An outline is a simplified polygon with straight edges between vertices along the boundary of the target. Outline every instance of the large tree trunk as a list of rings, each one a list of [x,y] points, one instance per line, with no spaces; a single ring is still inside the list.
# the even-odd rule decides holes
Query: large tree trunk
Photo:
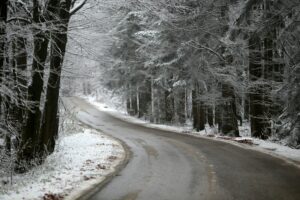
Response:
[[[18,130],[21,134],[23,124],[25,121],[25,117],[26,113],[25,104],[24,104],[27,99],[27,78],[26,74],[27,66],[27,54],[26,45],[27,41],[26,38],[18,37],[12,41],[13,60],[12,65],[13,63],[14,83],[15,87],[14,85],[15,92],[17,96],[17,99],[14,106],[12,107],[11,111],[14,118],[19,125],[18,126],[19,130]]]
[[[259,36],[252,34],[249,40],[249,72],[251,84],[250,99],[251,130],[252,136],[267,139],[271,134],[271,118],[277,118],[282,112],[282,108],[280,100],[271,97],[271,93],[274,88],[273,82],[279,83],[282,81],[284,65],[280,64],[281,56],[278,52],[277,41],[276,29],[281,28],[283,24],[283,21],[280,16],[276,16],[271,12],[273,1],[264,1],[264,11],[263,20],[273,22],[261,34],[263,36]]]
[[[53,153],[55,146],[55,141],[58,135],[59,121],[58,111],[59,105],[59,96],[61,76],[62,68],[67,42],[67,34],[69,21],[70,17],[70,12],[69,14],[71,4],[69,0],[65,2],[61,2],[59,6],[59,11],[58,11],[61,23],[57,25],[59,31],[51,34],[51,52],[50,69],[50,73],[48,81],[47,88],[46,100],[44,110],[43,121],[41,131],[41,145],[45,154]]]
[[[210,127],[213,127],[214,125],[214,107],[212,106],[207,106],[207,121]]]
[[[219,125],[218,126],[218,132],[222,132],[222,126],[223,122],[222,118],[223,114],[222,113],[223,111],[222,106],[220,101],[218,101],[216,105],[215,112],[215,124]]]
[[[41,102],[41,97],[43,89],[43,84],[44,70],[47,54],[47,50],[49,41],[43,33],[40,33],[35,36],[34,41],[34,58],[32,66],[32,81],[28,89],[28,100],[34,103],[32,110],[28,114],[25,127],[25,130],[21,138],[21,146],[19,154],[19,160],[28,160],[28,161],[32,159],[36,156],[39,151],[38,142],[40,130],[41,116],[40,106]]]
[[[185,119],[186,113],[186,106],[185,108],[186,103],[186,99],[185,88],[181,86],[174,89],[175,97],[174,101],[175,113],[175,123],[182,124],[184,124],[186,121],[186,117]]]
[[[158,116],[157,116],[156,112],[155,112],[157,108],[156,107],[155,102],[159,101],[158,100],[158,99],[159,98],[155,99],[155,94],[156,90],[154,88],[154,81],[152,75],[151,77],[151,112],[150,117],[151,115],[150,120],[152,122],[157,123]]]
[[[195,131],[200,131],[205,129],[206,117],[205,105],[204,104],[200,99],[200,92],[199,87],[197,84],[196,86],[192,92],[192,103],[193,109],[192,107],[193,123],[193,128],[197,130]]]
[[[24,124],[26,117],[27,109],[26,105],[27,97],[27,78],[26,74],[27,66],[27,51],[26,47],[27,43],[27,39],[19,36],[17,37],[11,40],[11,47],[12,55],[11,53],[12,58],[11,59],[10,66],[12,69],[12,74],[13,75],[9,76],[14,78],[14,82],[12,84],[13,91],[15,95],[15,100],[10,103],[8,108],[8,113],[9,119],[8,117],[9,122],[7,123],[13,124],[15,132],[11,134],[16,135],[17,143],[15,143],[15,147],[18,148],[19,140],[22,135],[24,131]],[[20,22],[17,23],[21,24]],[[11,138],[6,138],[9,139]]]
[[[146,78],[142,86],[139,87],[139,110],[138,117],[144,117],[148,115],[149,109],[151,106],[151,95],[152,91],[151,84],[151,80]]]
[[[165,120],[168,124],[169,123],[173,122],[174,118],[174,99],[173,92],[171,91],[166,90],[164,95],[165,99]]]
[[[251,88],[249,94],[250,112],[251,130],[251,134],[253,137],[257,137],[265,139],[270,133],[270,124],[269,120],[267,116],[268,112],[268,106],[265,101],[266,91],[266,87],[264,82],[260,81],[263,77],[262,55],[261,52],[261,42],[260,38],[252,34],[249,40],[249,76]]]
[[[239,135],[238,125],[237,120],[235,96],[233,87],[227,84],[223,84],[222,87],[222,97],[224,102],[222,105],[222,121],[221,132],[226,135],[229,135],[238,137]]]
[[[13,83],[9,78],[12,77],[9,70],[12,70],[8,68],[9,60],[7,32],[6,31],[7,25],[7,21],[9,6],[9,1],[5,0],[0,4],[0,85],[4,85],[8,88],[13,88],[9,86]],[[0,96],[0,110],[1,128],[5,130],[4,135],[5,133],[5,144],[6,154],[9,156],[11,153],[11,132],[8,127],[9,127],[14,124],[12,121],[11,117],[9,116],[10,100],[11,96],[4,94],[1,91]]]
[[[246,94],[243,100],[243,104],[244,110],[243,119],[245,120],[249,120],[250,118],[250,107],[249,96],[250,95]]]
[[[137,114],[138,114],[137,95],[140,95],[136,93],[138,92],[136,91],[138,90],[132,89],[136,87],[134,87],[130,84],[127,89],[129,92],[127,100],[127,111],[129,115],[134,116]],[[140,102],[140,99],[139,100]]]
[[[3,1],[0,5],[0,84],[4,83],[3,82],[4,65],[5,57],[5,53],[6,35],[6,30],[7,12],[7,6],[8,0],[3,0]],[[2,115],[2,111],[1,107],[2,101],[2,94],[0,94],[0,115]]]
[[[136,98],[137,112],[138,117],[141,117],[142,116],[140,110],[140,95],[139,88],[137,85],[136,90]]]
[[[0,5],[0,72],[2,75],[4,62],[5,57],[4,46],[5,48],[6,34],[6,30],[7,12],[7,0],[3,0],[3,1]],[[1,79],[0,81],[2,81]]]
[[[44,82],[43,78],[44,76],[44,71],[46,60],[48,53],[49,36],[48,33],[41,30],[36,30],[33,40],[34,40],[34,44],[32,68],[32,80],[30,85],[28,89],[28,101],[34,103],[31,109],[32,110],[28,112],[24,130],[21,137],[21,143],[18,154],[18,163],[21,168],[17,169],[22,171],[22,164],[29,164],[36,158],[42,156],[41,148],[39,144],[39,140],[41,124],[41,116],[42,116],[40,108]],[[54,11],[58,4],[58,0],[50,0],[47,7],[45,11],[45,15],[40,13],[38,1],[34,0],[33,3],[33,21],[37,24],[43,23],[47,20],[52,20]]]
[[[274,119],[278,119],[281,114],[283,110],[283,103],[278,96],[273,96],[273,99],[271,96],[271,91],[277,89],[274,86],[275,81],[278,85],[279,83],[283,84],[283,82],[282,78],[284,75],[284,65],[280,64],[280,62],[283,62],[283,58],[278,55],[278,48],[276,44],[277,43],[276,32],[276,28],[272,29],[268,31],[268,32],[265,39],[264,37],[264,78],[266,82],[267,83],[265,88],[266,92],[264,101],[265,101],[268,106],[269,116],[269,117]],[[271,130],[275,132],[275,129]],[[267,138],[270,135],[266,135]]]

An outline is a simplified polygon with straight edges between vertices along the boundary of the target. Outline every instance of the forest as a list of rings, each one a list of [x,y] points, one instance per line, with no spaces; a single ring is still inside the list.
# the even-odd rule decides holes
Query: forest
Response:
[[[0,137],[5,139],[5,148],[1,150],[1,154],[10,159],[2,159],[15,161],[14,170],[21,173],[26,171],[37,164],[42,163],[45,158],[54,151],[55,141],[57,139],[59,122],[59,94],[62,68],[67,42],[68,25],[71,17],[74,14],[84,5],[86,1],[79,2],[70,0],[62,1],[56,0],[42,1],[34,0],[26,2],[17,0],[13,1],[3,0],[0,5],[0,88],[0,118]],[[6,164],[1,161],[1,164]]]
[[[236,137],[241,136],[237,127],[249,122],[251,129],[251,136],[262,139],[286,140],[291,147],[299,149],[300,141],[300,5],[298,0],[154,0],[103,0],[100,7],[97,0],[1,0],[0,9],[0,136],[5,145],[1,150],[1,155],[14,159],[14,171],[21,173],[26,171],[35,165],[43,163],[46,157],[54,151],[59,128],[60,113],[59,115],[60,97],[66,95],[74,95],[68,88],[70,84],[82,84],[82,79],[71,78],[67,84],[62,84],[64,68],[68,63],[65,58],[68,51],[70,24],[74,24],[71,17],[84,7],[104,9],[106,18],[93,21],[92,25],[99,23],[104,30],[108,43],[99,50],[93,52],[93,56],[98,58],[97,63],[104,72],[96,75],[88,85],[83,84],[83,93],[90,93],[100,87],[104,87],[112,91],[125,100],[128,114],[160,124],[181,125],[191,122],[196,131],[204,130],[206,124],[217,129],[220,134]],[[85,68],[80,66],[83,73]]]
[[[160,1],[143,0],[145,1],[133,1],[131,5],[121,9],[122,19],[111,33],[114,40],[108,52],[112,58],[110,62],[104,64],[105,72],[109,78],[102,80],[109,89],[121,91],[127,103],[127,111],[131,115],[147,119],[154,123],[171,124],[184,124],[188,121],[192,121],[194,129],[198,131],[204,130],[206,124],[212,127],[217,127],[219,133],[231,136],[239,136],[238,126],[246,122],[250,122],[251,136],[263,139],[287,140],[290,146],[299,147],[300,141],[299,122],[300,90],[299,86],[300,70],[299,65],[300,51],[299,2],[295,0],[282,1],[278,0],[251,0],[245,1],[241,0],[171,1],[166,0]]]

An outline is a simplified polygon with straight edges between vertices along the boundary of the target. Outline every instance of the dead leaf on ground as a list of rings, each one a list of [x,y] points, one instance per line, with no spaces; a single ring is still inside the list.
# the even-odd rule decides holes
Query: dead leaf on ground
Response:
[[[43,196],[43,200],[61,200],[65,197],[63,195],[57,194],[47,193]]]
[[[106,166],[104,165],[98,164],[96,167],[96,169],[101,170],[99,169],[105,170],[106,168]]]
[[[117,159],[117,157],[115,156],[109,156],[108,159],[109,161],[113,161]]]
[[[241,140],[235,140],[236,142],[246,144],[253,145],[253,140],[249,139],[243,139]]]
[[[95,179],[95,177],[91,176],[90,177],[86,176],[83,177],[83,178],[85,181],[93,179]]]

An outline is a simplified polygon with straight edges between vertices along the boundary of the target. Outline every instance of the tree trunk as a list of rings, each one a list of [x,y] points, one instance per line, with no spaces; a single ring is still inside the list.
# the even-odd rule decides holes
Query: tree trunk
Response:
[[[69,0],[66,2],[61,2],[59,6],[59,11],[58,11],[61,23],[56,27],[59,27],[59,31],[51,34],[51,52],[50,69],[50,73],[48,81],[47,88],[46,100],[44,110],[43,121],[41,131],[41,145],[45,154],[53,153],[55,146],[55,141],[58,135],[59,121],[58,113],[59,103],[59,95],[61,76],[62,68],[67,42],[67,37],[68,27],[70,16],[70,12],[69,14],[71,4]]]
[[[151,77],[151,114],[150,121],[156,123],[157,123],[157,116],[155,110],[155,99],[156,101],[155,97],[154,82],[152,75]]]
[[[173,121],[174,113],[174,98],[173,93],[167,90],[166,90],[164,95],[165,97],[165,120],[168,124],[169,123]]]
[[[7,6],[8,0],[3,0],[3,1],[0,5],[0,84],[2,84],[3,80],[4,67],[5,55],[6,34],[6,30],[7,12]],[[2,114],[1,103],[2,105],[2,94],[0,94],[0,114]]]
[[[213,112],[213,106],[207,106],[207,120],[210,127],[213,127],[214,125],[214,120],[213,117],[214,119]]]
[[[7,123],[14,125],[14,133],[10,133],[16,136],[16,140],[15,147],[18,148],[19,146],[19,140],[22,135],[24,131],[24,123],[26,119],[27,109],[26,105],[27,95],[27,78],[26,74],[27,66],[27,52],[26,45],[27,41],[26,38],[20,37],[15,38],[11,39],[11,55],[9,67],[12,69],[8,77],[13,77],[13,81],[9,87],[12,88],[15,96],[15,100],[10,102],[6,108],[7,109],[8,119],[6,117]],[[7,138],[7,141],[10,142],[11,138]],[[19,25],[23,23],[18,22]]]
[[[237,137],[239,136],[238,123],[237,124],[236,109],[235,96],[233,87],[227,84],[223,84],[222,87],[222,97],[224,102],[222,105],[222,121],[221,132],[226,135],[229,135]]]
[[[251,86],[249,94],[250,111],[251,133],[252,137],[258,137],[264,139],[270,134],[270,123],[268,117],[266,117],[267,113],[267,106],[265,100],[265,84],[258,80],[263,79],[263,68],[262,64],[261,45],[261,41],[259,37],[252,35],[249,40],[249,77]]]
[[[150,111],[149,109],[151,108],[151,96],[152,92],[151,83],[151,79],[145,79],[144,83],[139,87],[139,95],[140,99],[139,108],[140,111],[138,117],[147,117]]]
[[[185,98],[186,100],[185,93],[185,88],[181,87],[176,87],[178,88],[174,88],[175,97],[174,101],[175,115],[175,123],[182,124],[184,124],[186,120],[185,116],[186,116],[186,110],[185,103],[186,105]]]
[[[0,5],[0,85],[2,85],[3,84],[4,72],[5,57],[6,53],[5,49],[6,43],[6,32],[7,12],[7,5],[8,1],[6,0],[4,0]],[[4,113],[5,113],[5,111],[3,99],[3,95],[4,94],[0,93],[0,115],[1,123],[5,124],[6,117]],[[7,154],[10,154],[10,134],[9,136],[6,132],[6,139],[5,137],[6,143],[6,148]]]
[[[129,88],[129,93],[127,103],[127,111],[129,115],[134,116],[138,114],[137,100],[137,96],[136,92],[138,92],[134,89],[133,91],[132,87],[133,87],[130,83]]]
[[[26,38],[18,37],[12,41],[13,49],[12,47],[13,55],[13,65],[14,69],[15,85],[14,89],[15,88],[17,96],[17,100],[16,104],[12,110],[12,114],[13,114],[15,119],[18,123],[23,124],[25,120],[24,121],[26,113],[24,102],[27,100],[27,79],[26,75],[27,65],[27,57],[26,42],[27,44]]]
[[[136,99],[137,109],[137,113],[138,117],[141,117],[140,106],[140,97],[139,88],[137,85],[136,90]]]
[[[219,125],[218,126],[218,132],[222,132],[222,129],[221,131],[223,121],[222,118],[223,115],[222,112],[223,111],[221,102],[219,101],[218,101],[215,108],[215,124]]]
[[[38,145],[39,133],[40,133],[41,113],[40,109],[42,90],[43,92],[43,84],[44,70],[47,54],[48,42],[49,42],[47,38],[44,33],[38,33],[34,38],[34,58],[32,66],[32,81],[28,89],[28,101],[35,103],[31,111],[29,111],[26,121],[25,129],[21,137],[21,143],[20,150],[18,153],[18,162],[29,162],[35,158],[39,153],[40,149]]]
[[[193,123],[193,128],[197,130],[195,131],[200,131],[205,129],[206,117],[206,113],[204,103],[201,101],[199,96],[200,94],[199,90],[199,86],[195,86],[197,87],[192,91],[192,101],[193,109],[192,107]]]
[[[250,107],[249,96],[250,95],[246,94],[243,100],[243,104],[244,110],[243,119],[248,120],[250,119]]]
[[[39,29],[35,31],[33,36],[34,44],[32,68],[32,80],[30,85],[28,89],[28,101],[34,103],[31,109],[28,113],[24,129],[25,129],[21,137],[21,144],[18,153],[18,165],[16,168],[17,171],[21,171],[26,170],[21,166],[24,164],[30,164],[33,159],[42,157],[42,149],[39,142],[41,123],[41,116],[42,116],[40,108],[44,82],[43,78],[44,76],[44,69],[48,52],[49,37],[48,32]],[[48,20],[53,20],[53,14],[58,5],[59,0],[49,0],[49,1],[45,10],[45,15],[42,14],[39,9],[39,4],[37,0],[33,0],[33,22],[37,24],[41,24]],[[37,161],[41,161],[40,159]]]
[[[206,117],[206,111],[205,107],[207,107],[203,104],[205,103],[201,101],[198,104],[198,116],[199,114],[198,119],[199,119],[198,124],[198,131],[201,131],[205,129]]]

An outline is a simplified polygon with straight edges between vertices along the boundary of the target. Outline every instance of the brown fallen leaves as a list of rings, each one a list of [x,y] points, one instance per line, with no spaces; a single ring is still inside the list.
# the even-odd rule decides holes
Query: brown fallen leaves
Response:
[[[59,194],[46,193],[43,197],[43,200],[60,200],[64,199],[64,196]]]
[[[104,165],[98,164],[96,167],[97,170],[101,170],[99,169],[105,170],[106,168],[106,166]]]
[[[83,179],[86,181],[93,179],[95,179],[95,177],[91,176],[83,176]]]
[[[110,156],[109,155],[108,160],[111,162],[117,159],[117,156]]]

